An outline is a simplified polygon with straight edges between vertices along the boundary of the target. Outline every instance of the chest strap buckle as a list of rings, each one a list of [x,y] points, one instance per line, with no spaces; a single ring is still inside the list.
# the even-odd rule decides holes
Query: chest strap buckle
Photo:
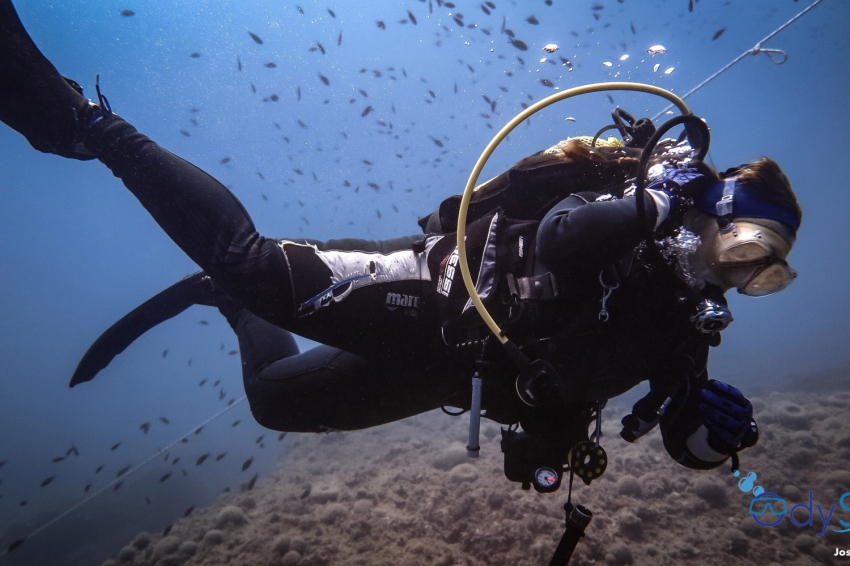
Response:
[[[550,271],[540,275],[516,278],[513,274],[506,274],[508,288],[511,298],[523,300],[549,300],[557,297],[559,294],[557,282],[555,277]]]

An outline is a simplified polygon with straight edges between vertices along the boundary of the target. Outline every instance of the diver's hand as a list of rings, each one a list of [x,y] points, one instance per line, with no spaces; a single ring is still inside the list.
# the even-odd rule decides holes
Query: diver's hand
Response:
[[[752,405],[737,388],[722,382],[714,380],[709,380],[708,384],[701,392],[702,401],[699,406],[703,414],[704,423],[709,432],[708,437],[709,446],[717,452],[727,454],[734,451],[754,445],[758,439],[758,428],[752,417],[753,411]]]

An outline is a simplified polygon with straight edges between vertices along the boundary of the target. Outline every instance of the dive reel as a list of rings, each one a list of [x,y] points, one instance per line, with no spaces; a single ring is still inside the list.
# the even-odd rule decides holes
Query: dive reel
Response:
[[[588,85],[562,91],[537,102],[520,113],[504,126],[489,143],[473,168],[461,199],[456,235],[459,265],[463,281],[473,305],[519,371],[516,383],[518,397],[528,406],[541,407],[561,404],[568,394],[565,383],[552,365],[541,359],[531,361],[518,345],[510,341],[490,315],[476,290],[469,267],[465,244],[467,214],[480,172],[497,146],[520,124],[534,114],[554,103],[581,94],[617,90],[644,92],[665,98],[679,108],[682,113],[655,130],[650,119],[636,120],[628,113],[618,108],[612,114],[615,124],[600,131],[594,139],[607,129],[618,128],[628,147],[644,147],[638,165],[635,192],[637,210],[640,221],[645,222],[646,213],[644,199],[648,163],[653,150],[664,134],[676,125],[684,124],[687,137],[695,150],[690,158],[701,161],[708,151],[709,131],[704,121],[693,115],[682,99],[661,88],[636,83],[614,82]],[[566,470],[570,473],[568,500],[565,506],[565,531],[551,561],[550,566],[566,565],[593,515],[588,509],[570,502],[573,476],[577,476],[588,485],[605,471],[608,460],[604,450],[598,443],[601,436],[601,406],[596,411],[596,430],[589,440],[583,440],[570,445],[539,433],[533,435],[513,429],[502,430],[501,448],[505,455],[504,469],[507,479],[520,483],[525,491],[533,487],[539,493],[552,493],[560,487]],[[471,457],[478,457],[482,379],[477,371],[472,380],[472,396],[467,454]],[[648,248],[655,249],[651,233],[646,238]]]

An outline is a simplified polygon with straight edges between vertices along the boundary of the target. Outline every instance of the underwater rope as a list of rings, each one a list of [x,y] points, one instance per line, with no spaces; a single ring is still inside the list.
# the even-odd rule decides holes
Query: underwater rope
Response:
[[[756,43],[754,47],[742,53],[736,58],[680,97],[684,99],[695,93],[711,81],[736,64],[748,55],[755,55],[759,53],[764,53],[770,57],[776,64],[784,64],[787,60],[787,55],[784,51],[777,49],[769,49],[761,47],[763,43],[769,40],[824,0],[815,0],[812,4],[800,12],[764,38]],[[673,107],[669,105],[651,119],[654,121]],[[782,59],[778,60],[773,57],[776,55],[782,55]]]
[[[143,467],[169,449],[191,435],[194,431],[218,418],[246,399],[248,396],[242,396],[225,408],[201,423],[192,428],[189,432],[181,436],[134,467],[121,476],[116,478],[98,490],[89,495],[43,525],[37,528],[24,538],[18,539],[8,548],[0,552],[0,556],[7,554],[19,544],[31,538],[65,517],[92,499],[96,497],[120,481],[124,481],[124,479]]]

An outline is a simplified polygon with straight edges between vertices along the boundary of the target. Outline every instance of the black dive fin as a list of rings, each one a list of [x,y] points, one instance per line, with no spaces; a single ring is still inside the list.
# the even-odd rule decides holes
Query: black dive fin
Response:
[[[119,354],[146,332],[159,324],[176,316],[195,304],[204,304],[205,292],[212,288],[210,278],[203,272],[199,272],[187,277],[156,295],[126,315],[104,332],[92,345],[81,359],[71,379],[69,386],[73,387],[77,384],[91,380]]]

